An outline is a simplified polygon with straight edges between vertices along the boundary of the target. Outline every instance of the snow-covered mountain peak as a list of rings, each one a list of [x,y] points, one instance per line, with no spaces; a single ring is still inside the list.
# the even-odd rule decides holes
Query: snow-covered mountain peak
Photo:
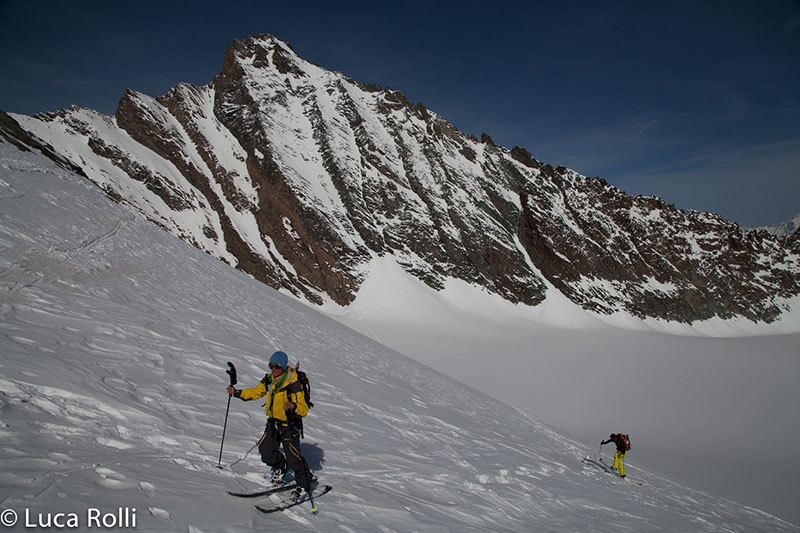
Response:
[[[486,134],[480,141],[459,131],[440,116],[394,90],[365,85],[307,62],[278,38],[262,35],[235,41],[225,53],[222,71],[205,87],[182,84],[158,98],[127,91],[111,122],[73,109],[46,117],[14,117],[23,128],[45,140],[112,196],[131,205],[157,224],[277,289],[318,306],[330,301],[344,308],[355,300],[372,259],[389,255],[409,274],[438,291],[453,279],[479,286],[513,303],[536,307],[547,299],[548,286],[584,309],[602,315],[622,313],[638,318],[683,322],[742,317],[755,322],[772,322],[796,311],[791,303],[800,293],[800,250],[795,239],[742,231],[739,227],[711,214],[680,210],[653,197],[633,197],[601,180],[540,162],[525,149],[497,147]]]
[[[774,235],[791,236],[800,230],[800,212],[791,219],[777,225],[754,228],[756,230],[762,230]]]

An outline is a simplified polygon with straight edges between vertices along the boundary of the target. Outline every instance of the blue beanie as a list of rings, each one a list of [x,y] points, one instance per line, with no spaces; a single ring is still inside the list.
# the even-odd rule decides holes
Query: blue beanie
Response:
[[[285,371],[288,366],[288,358],[287,354],[282,351],[277,351],[272,354],[269,360],[269,364],[276,364],[281,366]]]

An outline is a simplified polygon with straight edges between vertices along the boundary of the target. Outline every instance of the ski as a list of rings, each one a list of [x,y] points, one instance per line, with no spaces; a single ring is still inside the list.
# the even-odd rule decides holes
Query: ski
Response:
[[[253,498],[268,495],[285,491],[290,490],[296,487],[296,483],[289,483],[291,484],[286,484],[259,490],[248,492],[243,492],[227,491],[230,495],[242,498]]]
[[[608,473],[615,475],[619,477],[618,473],[611,467],[604,462],[602,458],[598,459],[594,459],[590,457],[584,457],[583,462],[595,465],[599,467]]]
[[[615,470],[609,465],[601,458],[597,459],[594,459],[590,457],[584,457],[583,460],[584,463],[594,465],[599,467],[606,472],[615,476],[619,478],[628,480],[628,478],[622,478],[616,470]],[[636,481],[629,481],[641,486],[643,486],[643,483]]]
[[[313,499],[321,496],[329,492],[333,487],[329,485],[326,485],[320,489],[316,489],[299,501],[283,501],[273,507],[269,507],[262,505],[255,505],[256,509],[263,513],[268,513],[279,512],[301,504],[307,501],[312,501],[312,505],[311,512],[316,515],[318,508],[313,505]]]

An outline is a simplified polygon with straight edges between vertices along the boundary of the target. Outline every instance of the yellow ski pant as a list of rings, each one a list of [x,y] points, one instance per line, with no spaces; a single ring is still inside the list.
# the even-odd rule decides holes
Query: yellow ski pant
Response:
[[[626,476],[625,468],[624,466],[623,459],[627,453],[627,451],[617,451],[614,455],[613,468],[618,470],[620,476]]]

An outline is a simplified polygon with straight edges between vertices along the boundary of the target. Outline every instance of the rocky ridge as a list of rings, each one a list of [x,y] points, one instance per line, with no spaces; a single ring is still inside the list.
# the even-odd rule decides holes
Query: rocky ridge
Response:
[[[264,35],[235,41],[225,54],[222,70],[206,87],[183,84],[156,98],[128,90],[113,117],[78,108],[30,117],[12,115],[25,132],[38,138],[119,201],[130,205],[169,231],[277,289],[318,305],[329,299],[344,307],[355,299],[367,264],[376,256],[391,254],[404,269],[436,289],[449,277],[466,280],[517,304],[537,305],[546,298],[551,285],[583,308],[606,314],[623,311],[636,316],[688,322],[715,317],[742,316],[755,321],[772,321],[788,310],[787,300],[800,294],[800,247],[797,236],[776,236],[763,231],[746,231],[714,214],[680,210],[654,197],[631,196],[601,180],[539,162],[526,149],[497,147],[485,133],[480,140],[463,133],[421,103],[411,103],[401,92],[357,82],[304,61],[283,41]]]

